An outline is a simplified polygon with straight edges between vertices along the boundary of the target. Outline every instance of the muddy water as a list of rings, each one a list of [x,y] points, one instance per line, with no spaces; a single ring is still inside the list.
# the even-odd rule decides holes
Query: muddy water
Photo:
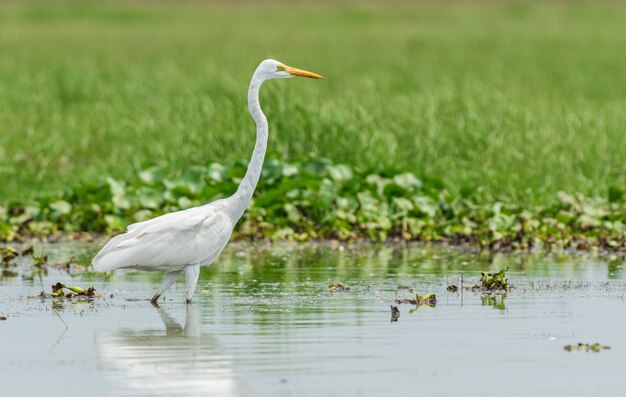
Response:
[[[160,281],[160,274],[142,273],[103,275],[77,269],[68,272],[49,267],[46,272],[35,271],[27,259],[0,280],[0,315],[8,318],[0,324],[0,394],[32,396],[52,394],[102,396],[259,396],[448,395],[461,392],[464,396],[506,395],[511,396],[545,395],[562,396],[620,395],[626,366],[626,284],[623,258],[603,258],[581,255],[490,255],[442,247],[402,246],[261,245],[231,244],[217,265],[203,269],[193,305],[184,305],[184,282],[178,282],[157,309],[147,301]],[[446,291],[447,284],[460,284],[461,271],[465,285],[478,280],[480,272],[509,266],[509,280],[518,287],[504,296],[486,296],[473,292],[451,293]],[[85,286],[92,281],[102,297],[92,302],[55,304],[30,297],[58,282]],[[390,307],[396,298],[411,296],[398,285],[411,286],[424,293],[436,293],[438,300],[436,307],[399,305],[400,317],[392,323]],[[51,263],[75,256],[84,264],[98,247],[93,245],[53,245],[46,247]],[[599,342],[612,348],[598,353],[567,352],[562,347],[577,342]],[[349,286],[351,291],[330,293],[327,287],[335,282]]]

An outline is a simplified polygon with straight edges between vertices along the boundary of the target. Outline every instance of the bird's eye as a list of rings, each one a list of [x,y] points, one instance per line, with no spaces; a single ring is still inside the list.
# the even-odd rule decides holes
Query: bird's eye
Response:
[[[278,72],[287,70],[285,69],[287,68],[283,65],[277,65],[276,69],[277,71]]]

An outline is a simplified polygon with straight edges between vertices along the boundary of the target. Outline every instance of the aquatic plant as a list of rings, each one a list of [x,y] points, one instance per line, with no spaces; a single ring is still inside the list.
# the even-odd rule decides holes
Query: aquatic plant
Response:
[[[332,284],[328,287],[330,292],[343,292],[350,291],[351,288],[342,284],[338,283],[334,284]]]
[[[495,292],[506,292],[513,288],[506,277],[506,273],[509,269],[508,267],[502,269],[496,273],[492,272],[482,272],[480,279],[478,284],[473,284],[465,286],[465,288],[474,291],[480,291],[488,293]],[[456,292],[459,288],[455,285],[449,285],[446,289],[450,292]]]
[[[89,284],[87,290],[79,286],[67,286],[59,282],[51,286],[52,292],[49,294],[42,290],[38,297],[43,299],[50,298],[60,298],[71,299],[75,298],[88,299],[98,297],[95,291],[93,284]]]
[[[438,181],[423,181],[412,172],[390,172],[376,173],[319,158],[308,158],[294,163],[270,160],[265,164],[261,181],[250,207],[235,230],[234,237],[241,239],[283,239],[299,241],[314,239],[356,240],[366,238],[376,242],[390,239],[469,244],[495,251],[541,247],[557,247],[587,250],[598,249],[626,252],[626,204],[622,195],[614,194],[606,199],[562,192],[549,204],[542,206],[526,206],[509,201],[503,197],[493,197],[477,189],[453,195]],[[245,162],[225,164],[213,163],[205,167],[191,167],[177,177],[167,178],[163,169],[154,167],[141,171],[137,177],[124,181],[108,178],[73,186],[60,195],[42,196],[30,203],[10,203],[0,206],[0,240],[9,241],[34,236],[64,236],[80,237],[83,232],[115,234],[123,230],[128,224],[148,219],[164,213],[184,209],[232,194],[245,172]]]
[[[409,293],[414,294],[414,298],[399,298],[395,300],[395,303],[400,304],[407,303],[412,304],[417,306],[426,305],[431,307],[435,307],[437,302],[436,294],[431,294],[421,295],[416,291],[412,289],[409,289]]]
[[[596,343],[591,344],[589,343],[579,343],[576,345],[568,345],[564,346],[564,350],[570,352],[574,351],[591,352],[597,353],[603,350],[608,350],[612,347]]]

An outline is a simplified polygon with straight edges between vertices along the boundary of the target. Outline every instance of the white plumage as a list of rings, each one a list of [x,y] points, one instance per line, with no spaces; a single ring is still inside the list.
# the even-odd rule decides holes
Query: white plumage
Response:
[[[214,206],[210,204],[205,206],[194,208],[165,215],[154,219],[129,226],[126,233],[113,238],[107,243],[93,260],[94,269],[98,271],[106,271],[122,268],[134,268],[140,270],[167,271],[179,270],[188,265],[205,263],[217,257],[228,240],[234,226],[229,217],[222,211],[216,211]]]
[[[190,304],[198,279],[200,265],[209,265],[218,257],[226,245],[236,223],[241,217],[251,198],[260,176],[267,145],[267,121],[260,107],[258,99],[261,84],[266,80],[298,76],[314,78],[323,78],[317,74],[289,67],[275,60],[264,60],[259,66],[253,75],[248,93],[248,104],[249,110],[257,126],[257,138],[252,158],[247,171],[236,193],[230,197],[197,207],[168,214],[146,221],[130,225],[125,233],[112,238],[93,259],[93,266],[96,271],[109,271],[117,269],[131,269],[167,272],[161,286],[152,299],[154,303],[178,278],[184,271],[187,289],[186,300]]]

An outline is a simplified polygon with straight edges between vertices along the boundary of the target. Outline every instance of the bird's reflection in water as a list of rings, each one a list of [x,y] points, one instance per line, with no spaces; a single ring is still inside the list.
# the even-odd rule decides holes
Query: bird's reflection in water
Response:
[[[230,358],[222,354],[214,338],[209,335],[201,335],[197,313],[192,305],[186,305],[187,309],[184,328],[163,309],[155,306],[165,326],[165,332],[158,330],[134,331],[130,329],[124,329],[113,335],[100,334],[95,337],[103,369],[110,375],[113,385],[112,394],[119,395],[208,396],[236,395],[237,389]]]

